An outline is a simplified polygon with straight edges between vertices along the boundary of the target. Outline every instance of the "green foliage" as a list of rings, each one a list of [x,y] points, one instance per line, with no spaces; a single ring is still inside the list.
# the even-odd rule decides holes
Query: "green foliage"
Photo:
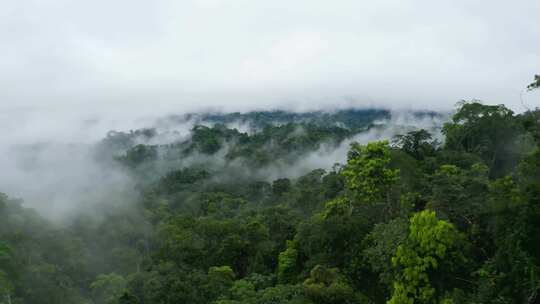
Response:
[[[91,283],[90,288],[92,292],[95,303],[111,304],[117,304],[119,299],[124,293],[124,289],[126,285],[125,279],[121,276],[114,273],[104,274],[98,276],[95,281]]]
[[[452,250],[459,236],[453,225],[445,221],[437,219],[434,211],[425,210],[421,212],[414,214],[410,221],[409,233],[404,243],[398,246],[395,256],[391,259],[394,266],[400,268],[400,273],[394,282],[393,286],[394,290],[391,298],[388,302],[389,304],[416,303],[430,303],[442,292],[436,290],[431,284],[430,274],[438,268],[441,261],[447,257],[448,251]]]
[[[303,283],[304,290],[306,297],[315,303],[328,304],[338,304],[367,303],[367,299],[362,295],[354,291],[354,289],[349,285],[344,277],[340,274],[336,268],[328,269],[320,265],[316,265],[310,272],[310,276]]]
[[[540,75],[535,75],[534,78],[534,82],[533,82],[527,86],[527,89],[530,91],[536,89],[540,87]]]
[[[277,277],[279,282],[284,283],[290,282],[294,281],[294,278],[298,271],[298,251],[295,247],[296,245],[294,241],[287,241],[287,245],[286,250],[279,254],[277,272]]]
[[[367,127],[376,120],[389,118],[390,114],[388,110],[374,109],[347,109],[330,112],[316,112],[296,113],[278,110],[274,111],[240,113],[216,114],[203,114],[200,121],[211,123],[227,124],[240,122],[251,125],[255,129],[262,128],[273,125],[277,123],[281,124],[292,123],[309,123],[318,126],[340,125],[353,130],[361,130]],[[435,113],[421,113],[425,115],[435,115]],[[188,119],[192,116],[188,114],[184,119]]]
[[[508,173],[516,165],[520,158],[522,152],[517,149],[518,134],[522,131],[522,125],[515,119],[511,110],[502,105],[484,105],[475,101],[470,102],[461,102],[457,111],[450,122],[444,125],[443,132],[446,136],[445,148],[454,150],[477,154],[490,169],[490,177],[499,177]]]
[[[235,278],[235,274],[230,266],[215,266],[209,268],[208,273],[208,277],[207,290],[209,298],[216,298],[223,295],[230,289],[233,284]]]
[[[168,173],[162,177],[159,183],[159,191],[168,194],[173,194],[181,191],[191,186],[195,183],[199,181],[203,180],[209,177],[210,175],[208,172],[202,169],[192,168],[186,168],[178,170],[172,171]]]
[[[282,195],[287,192],[290,191],[291,187],[291,183],[289,179],[287,178],[282,178],[274,181],[272,185],[272,190],[274,194],[278,195]]]
[[[427,130],[422,129],[417,131],[411,131],[404,135],[397,135],[394,139],[394,145],[398,147],[413,157],[418,160],[422,160],[426,157],[434,154],[437,143],[436,141],[430,142],[432,136]]]
[[[351,145],[346,164],[324,169],[310,168],[284,175],[286,169],[314,153],[335,147],[359,132],[373,127],[374,119],[389,117],[386,111],[369,110],[303,114],[269,112],[191,117],[197,121],[218,123],[211,126],[195,126],[190,138],[164,145],[137,144],[155,141],[162,134],[152,129],[110,133],[97,147],[96,156],[108,166],[119,166],[128,173],[136,185],[124,202],[117,204],[114,196],[94,214],[82,213],[61,224],[48,222],[18,200],[0,193],[0,303],[24,304],[91,303],[144,304],[148,303],[241,304],[414,303],[536,303],[540,289],[540,115],[537,109],[517,115],[502,105],[490,106],[474,102],[459,103],[455,116],[443,128],[442,146],[426,130],[415,130],[396,136],[392,146],[386,141]],[[252,127],[249,133],[243,133],[226,125],[240,121]]]
[[[343,171],[346,180],[346,184],[349,189],[355,193],[359,200],[363,203],[371,203],[384,202],[389,203],[390,194],[392,187],[399,179],[399,169],[393,169],[389,167],[391,159],[389,145],[386,140],[381,142],[373,142],[363,146],[356,143],[352,144],[348,156],[347,165]]]
[[[432,194],[428,205],[441,215],[443,215],[451,220],[458,228],[463,229],[471,228],[477,224],[481,213],[485,212],[486,205],[485,198],[489,191],[488,168],[484,164],[478,163],[473,165],[467,170],[462,169],[454,165],[442,165],[431,177],[431,190]]]
[[[382,286],[386,286],[390,290],[395,274],[394,267],[392,264],[392,258],[395,254],[399,245],[405,241],[408,231],[408,220],[401,218],[397,218],[385,223],[380,223],[375,226],[365,239],[366,247],[361,256],[358,257],[357,264],[366,263],[371,271],[378,274],[378,278]]]
[[[325,210],[323,216],[326,219],[335,216],[342,216],[351,215],[353,210],[353,206],[349,200],[345,198],[340,197],[330,201],[326,203],[325,208]]]
[[[157,148],[154,146],[148,146],[140,144],[130,149],[126,152],[125,156],[119,159],[127,165],[131,167],[135,167],[142,163],[156,160],[158,155]]]

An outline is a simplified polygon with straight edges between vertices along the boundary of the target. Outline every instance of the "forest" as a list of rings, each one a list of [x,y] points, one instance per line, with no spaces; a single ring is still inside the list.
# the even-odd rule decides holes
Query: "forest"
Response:
[[[128,195],[113,193],[108,202],[90,208],[95,212],[81,212],[60,223],[46,218],[9,193],[0,195],[0,304],[203,304],[346,304],[379,303],[397,304],[430,303],[540,303],[540,108],[517,113],[502,105],[487,105],[474,100],[460,102],[439,130],[407,129],[392,138],[361,143],[354,141],[356,135],[382,127],[375,122],[389,116],[386,110],[353,110],[312,116],[281,111],[198,116],[189,136],[164,144],[151,140],[163,135],[155,129],[141,129],[128,132],[112,131],[93,148],[94,157],[106,167],[122,171],[135,182]],[[306,173],[279,176],[285,168],[291,168],[322,147],[335,147],[348,142],[346,161],[327,168],[312,168]],[[230,126],[229,122],[252,121],[249,132]],[[167,121],[181,121],[192,117],[176,116]],[[440,115],[432,112],[420,112],[419,117]],[[540,80],[528,87],[535,90]]]

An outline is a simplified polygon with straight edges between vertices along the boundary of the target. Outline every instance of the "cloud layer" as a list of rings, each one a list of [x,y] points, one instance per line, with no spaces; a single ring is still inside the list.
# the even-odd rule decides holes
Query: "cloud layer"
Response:
[[[285,1],[213,0],[112,1],[22,0],[3,3],[0,12],[0,109],[76,109],[83,112],[147,113],[185,112],[209,108],[231,110],[282,108],[308,109],[355,105],[379,105],[410,108],[447,109],[460,99],[481,99],[491,103],[505,103],[521,111],[520,93],[535,72],[540,73],[540,21],[537,15],[540,3],[534,0],[500,1],[463,0],[440,2],[421,0],[344,1],[334,2],[318,0]],[[540,105],[540,93],[524,94],[524,102],[531,106]]]

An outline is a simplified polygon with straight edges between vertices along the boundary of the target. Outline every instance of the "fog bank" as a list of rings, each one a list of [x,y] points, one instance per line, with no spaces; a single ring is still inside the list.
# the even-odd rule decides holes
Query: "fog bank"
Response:
[[[200,115],[187,115],[186,119],[174,120],[162,117],[97,117],[93,119],[81,119],[75,116],[68,120],[56,119],[51,115],[41,115],[35,112],[27,112],[22,117],[6,116],[0,120],[0,126],[6,133],[0,140],[0,192],[24,199],[26,205],[34,208],[49,218],[58,220],[83,212],[92,212],[96,213],[96,209],[131,203],[136,199],[135,181],[121,165],[112,159],[112,155],[105,159],[99,153],[97,144],[112,130],[125,132],[145,128],[155,128],[156,135],[149,138],[141,135],[133,138],[132,145],[138,144],[161,145],[189,140],[190,130],[196,124],[213,124],[201,119]],[[409,111],[396,111],[391,113],[391,118],[377,121],[372,128],[340,143],[338,146],[323,143],[318,150],[306,154],[295,156],[296,160],[293,164],[284,162],[276,161],[265,167],[256,169],[248,168],[241,158],[230,161],[224,160],[229,148],[226,144],[218,153],[211,155],[195,153],[172,163],[164,161],[158,163],[154,169],[157,174],[164,174],[168,171],[198,164],[203,164],[218,170],[226,170],[261,180],[271,181],[283,177],[296,178],[316,168],[330,169],[337,162],[344,163],[350,143],[354,141],[365,143],[375,140],[390,139],[397,134],[401,134],[413,129],[424,128],[437,135],[443,122],[448,117],[444,115],[425,115],[420,117]],[[227,126],[245,132],[255,132],[254,126],[248,121],[233,121]],[[303,132],[300,128],[294,132]]]

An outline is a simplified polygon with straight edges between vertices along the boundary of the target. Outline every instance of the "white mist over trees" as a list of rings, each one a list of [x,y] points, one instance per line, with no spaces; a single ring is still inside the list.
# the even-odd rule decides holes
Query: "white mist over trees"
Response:
[[[106,208],[110,205],[133,200],[132,190],[135,185],[132,177],[108,155],[99,155],[100,141],[109,136],[119,136],[125,132],[130,133],[129,129],[106,132],[107,128],[131,126],[136,130],[153,129],[151,136],[145,136],[144,131],[130,136],[128,144],[111,153],[121,155],[128,149],[139,144],[163,146],[191,140],[191,129],[199,123],[210,127],[224,120],[227,126],[250,134],[261,132],[265,121],[254,121],[254,114],[225,115],[204,113],[156,118],[135,119],[122,122],[95,119],[91,121],[55,121],[39,120],[35,122],[30,117],[27,121],[3,120],[9,135],[3,138],[0,161],[4,173],[0,177],[0,189],[16,197],[24,198],[25,205],[35,208],[49,218],[61,220],[73,213],[95,213],[97,208]],[[240,159],[232,162],[224,159],[234,143],[225,143],[216,154],[207,155],[199,153],[188,154],[173,163],[163,160],[154,169],[160,174],[181,167],[205,164],[236,171],[268,181],[283,177],[297,178],[317,168],[331,169],[335,163],[344,163],[351,142],[356,141],[363,143],[383,139],[391,139],[396,135],[418,128],[423,128],[439,134],[446,114],[425,113],[404,111],[383,113],[367,120],[364,129],[354,131],[341,141],[322,141],[320,146],[299,153],[293,161],[277,160],[261,167],[245,169],[245,163]],[[326,115],[333,119],[332,112],[322,113],[292,113],[284,115],[284,120],[266,121],[278,125],[293,122],[296,116],[307,121],[318,115]],[[305,136],[302,125],[297,125],[289,136],[293,138]],[[336,125],[348,128],[346,124],[335,121]],[[33,133],[39,129],[41,133]]]

